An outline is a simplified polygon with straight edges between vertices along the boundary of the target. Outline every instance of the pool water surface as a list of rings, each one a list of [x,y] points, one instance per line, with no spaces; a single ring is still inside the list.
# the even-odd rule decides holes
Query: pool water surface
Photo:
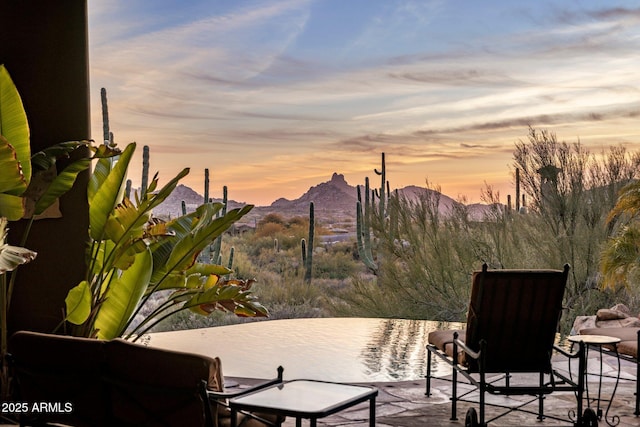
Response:
[[[283,365],[285,379],[303,378],[342,382],[385,382],[423,379],[426,372],[426,346],[428,332],[439,329],[462,329],[464,324],[418,320],[363,318],[309,318],[260,321],[235,325],[189,330],[152,333],[149,342],[150,346],[220,357],[224,375],[236,377],[259,378],[270,378],[275,376],[277,366]],[[434,358],[435,375],[444,375],[450,372],[446,365]]]

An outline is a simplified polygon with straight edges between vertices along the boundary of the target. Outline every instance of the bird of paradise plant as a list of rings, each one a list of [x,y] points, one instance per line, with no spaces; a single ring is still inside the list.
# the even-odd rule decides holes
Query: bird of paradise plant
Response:
[[[1,393],[7,394],[8,375],[5,360],[8,339],[7,320],[17,267],[34,259],[36,253],[24,248],[32,222],[46,211],[73,186],[79,174],[90,167],[92,160],[98,159],[88,189],[91,229],[87,279],[70,291],[66,302],[69,321],[83,326],[86,335],[107,338],[120,336],[130,323],[132,316],[153,293],[161,289],[174,289],[165,309],[221,309],[234,311],[239,315],[267,316],[267,310],[254,300],[249,291],[251,282],[215,280],[216,275],[229,274],[229,270],[219,266],[198,265],[187,261],[253,207],[248,205],[220,218],[214,216],[221,207],[214,204],[201,207],[197,212],[166,224],[154,224],[150,211],[170,194],[179,179],[188,173],[186,169],[157,193],[157,177],[143,194],[133,203],[122,198],[122,181],[136,144],[131,144],[122,153],[116,147],[105,145],[93,146],[91,141],[73,141],[57,144],[32,155],[27,117],[19,94],[5,67],[0,64],[0,337]],[[7,223],[22,219],[28,219],[26,230],[18,247],[7,243]],[[61,158],[68,158],[77,149],[86,150],[59,172],[56,166]],[[110,159],[121,154],[118,162]],[[160,312],[156,312],[154,318],[161,319]],[[147,319],[145,326],[154,324]],[[88,315],[83,310],[88,306]]]
[[[110,155],[107,148],[93,148],[88,141],[73,141],[57,144],[31,155],[28,120],[19,94],[5,66],[0,63],[0,356],[3,362],[7,351],[8,338],[7,321],[18,267],[36,258],[36,253],[24,248],[33,221],[48,210],[57,200],[73,186],[78,175],[90,166],[90,158],[80,158],[71,162],[60,173],[54,172],[57,162],[61,158],[68,158],[73,151],[82,148],[91,148],[96,156]],[[27,218],[27,226],[19,246],[10,245],[7,241],[8,222]],[[2,363],[2,394],[7,392],[8,375],[6,369],[6,364]],[[11,271],[11,278],[6,276]]]
[[[219,203],[205,203],[194,212],[166,222],[153,219],[152,210],[168,197],[182,178],[188,174],[189,168],[183,170],[159,190],[157,173],[147,187],[142,189],[134,202],[125,196],[126,172],[136,147],[132,142],[122,152],[115,164],[105,159],[99,159],[89,183],[88,193],[89,205],[90,239],[87,255],[87,277],[69,292],[66,301],[66,321],[78,326],[73,333],[78,335],[108,339],[121,336],[136,339],[164,318],[178,311],[188,309],[203,314],[216,310],[230,311],[240,316],[267,316],[267,310],[253,298],[249,289],[252,282],[221,279],[232,271],[220,265],[198,263],[198,254],[239,219],[252,209],[252,204],[231,210],[220,216],[223,205]],[[161,291],[168,291],[161,304],[135,327],[130,327],[136,315],[151,296]]]

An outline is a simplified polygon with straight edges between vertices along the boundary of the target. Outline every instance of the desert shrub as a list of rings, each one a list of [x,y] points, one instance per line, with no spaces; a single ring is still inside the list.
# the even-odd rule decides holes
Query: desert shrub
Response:
[[[272,222],[269,222],[264,224],[260,225],[256,228],[255,235],[257,238],[264,237],[270,237],[272,238],[279,234],[282,234],[285,229],[284,224]]]
[[[314,279],[318,278],[327,279],[335,279],[342,280],[351,277],[355,272],[360,270],[360,265],[353,258],[353,254],[341,251],[328,251],[324,250],[314,255],[313,262],[313,269]]]
[[[487,186],[482,197],[492,208],[482,219],[474,218],[463,205],[444,215],[439,208],[439,192],[426,192],[416,200],[392,197],[383,218],[373,209],[371,222],[375,238],[375,253],[378,266],[377,276],[373,279],[356,275],[350,287],[340,294],[345,310],[374,316],[419,318],[448,321],[464,321],[467,308],[472,272],[486,263],[492,268],[561,268],[567,262],[571,267],[564,303],[566,311],[563,317],[562,330],[567,333],[576,315],[594,314],[597,309],[622,301],[632,306],[638,298],[630,291],[610,292],[601,289],[598,267],[601,250],[608,237],[606,218],[615,201],[618,188],[637,177],[640,155],[628,153],[623,147],[614,147],[595,156],[578,143],[558,142],[554,134],[530,129],[528,139],[517,143],[514,152],[514,175],[517,169],[527,198],[526,214],[506,209],[500,201],[500,195]],[[390,218],[395,218],[397,227],[387,227]]]

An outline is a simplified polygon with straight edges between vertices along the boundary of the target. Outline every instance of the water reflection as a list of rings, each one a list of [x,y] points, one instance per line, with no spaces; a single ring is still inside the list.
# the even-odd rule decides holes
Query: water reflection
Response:
[[[239,377],[270,378],[279,364],[285,368],[285,379],[303,378],[343,382],[374,382],[416,380],[423,379],[426,372],[426,347],[428,332],[438,329],[459,329],[463,326],[458,323],[445,323],[423,320],[356,318],[314,318],[273,320],[191,330],[152,333],[149,342],[150,346],[197,353],[221,358],[225,375]],[[434,375],[445,375],[450,372],[447,365],[433,358]]]
[[[394,380],[401,380],[409,378],[419,378],[424,377],[426,370],[426,348],[428,333],[435,330],[444,329],[459,329],[464,326],[459,323],[427,321],[423,320],[389,319],[381,319],[378,327],[361,353],[362,362],[365,368],[365,374],[374,377],[384,377]],[[434,358],[432,365],[435,375],[446,375],[449,371],[447,363],[443,366],[439,358]]]

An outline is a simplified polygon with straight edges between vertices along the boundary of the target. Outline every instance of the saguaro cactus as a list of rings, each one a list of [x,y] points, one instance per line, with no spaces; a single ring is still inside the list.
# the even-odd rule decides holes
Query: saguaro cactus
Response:
[[[388,182],[386,180],[386,174],[385,153],[382,153],[381,163],[381,167],[380,171],[374,168],[374,172],[381,177],[381,185],[379,191],[379,210],[380,218],[384,218],[386,210],[386,195],[388,192],[385,193],[385,188],[389,187],[388,186]]]
[[[125,189],[125,195],[129,200],[131,197],[132,181],[129,179],[127,179]]]
[[[372,251],[371,238],[372,231],[371,222],[375,207],[375,198],[378,198],[378,218],[376,223],[378,232],[386,233],[387,227],[387,221],[397,221],[397,212],[393,214],[389,212],[391,192],[389,183],[386,179],[386,170],[385,153],[382,153],[381,167],[380,170],[374,168],[374,172],[381,177],[381,182],[380,187],[372,191],[369,186],[369,179],[365,177],[364,202],[363,204],[360,186],[358,186],[358,201],[356,207],[356,232],[358,253],[361,259],[369,269],[375,274],[377,274],[378,266],[374,259]],[[394,224],[392,224],[388,232],[394,232]]]
[[[209,169],[207,168],[205,169],[204,188],[204,203],[208,203],[210,202],[209,197]]]
[[[214,241],[212,251],[213,249],[213,255],[212,259],[213,259],[219,264],[218,260],[220,259],[221,248],[222,240],[222,234]],[[222,201],[223,205],[221,212],[222,216],[226,215],[227,210],[228,196],[228,191],[226,186],[223,186],[223,197]]]
[[[309,212],[309,229],[307,250],[306,257],[304,261],[305,267],[305,281],[310,284],[311,283],[313,262],[314,237],[315,231],[314,203],[310,201]]]
[[[369,213],[369,196],[368,177],[365,181],[365,205],[363,210],[361,192],[360,186],[357,187],[357,191],[358,199],[356,207],[356,231],[357,247],[359,256],[367,268],[376,274],[378,268],[375,262],[372,254],[370,238],[371,231],[367,217]]]
[[[145,192],[148,186],[149,168],[149,146],[145,145],[143,148],[143,166],[142,170],[141,189],[141,194]]]
[[[111,140],[108,110],[106,89],[101,87],[101,103],[102,107],[103,129],[103,140],[106,145]]]

